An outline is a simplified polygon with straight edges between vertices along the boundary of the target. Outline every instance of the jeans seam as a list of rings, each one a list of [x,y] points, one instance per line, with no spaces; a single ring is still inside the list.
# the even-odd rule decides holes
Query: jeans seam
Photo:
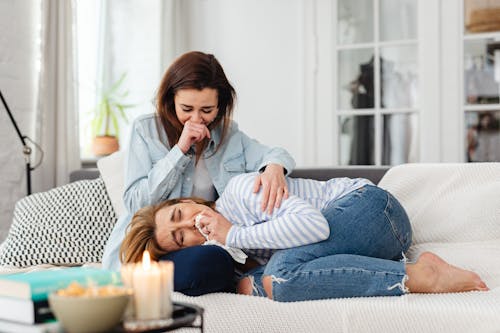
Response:
[[[281,270],[277,272],[282,274],[268,274],[271,275],[293,275],[290,277],[288,279],[302,275],[308,275],[312,273],[323,273],[321,272],[330,273],[339,271],[350,272],[348,273],[358,272],[378,274],[395,275],[405,275],[405,272],[399,273],[401,272],[381,271],[376,271],[357,268],[343,267],[339,267],[341,268],[319,269],[311,270],[294,273],[288,270]]]
[[[392,220],[390,216],[387,211],[390,204],[391,198],[390,194],[388,192],[386,193],[387,197],[387,201],[386,206],[384,210],[384,214],[386,217],[391,227],[391,231],[400,244],[400,245],[403,250],[405,246],[404,245],[403,241],[400,236],[396,229]]]

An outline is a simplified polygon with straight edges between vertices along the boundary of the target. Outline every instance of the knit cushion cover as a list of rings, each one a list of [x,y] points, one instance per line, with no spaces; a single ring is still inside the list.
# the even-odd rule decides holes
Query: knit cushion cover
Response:
[[[6,239],[0,248],[0,266],[24,267],[42,264],[69,265],[79,265],[91,262],[100,262],[106,242],[116,221],[116,216],[112,206],[102,178],[91,180],[83,180],[55,188],[46,192],[30,195],[18,201],[15,207],[13,221]]]

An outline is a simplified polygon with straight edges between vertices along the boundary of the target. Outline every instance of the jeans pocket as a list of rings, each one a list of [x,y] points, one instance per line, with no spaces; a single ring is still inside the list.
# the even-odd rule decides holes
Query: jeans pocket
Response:
[[[341,212],[353,205],[358,203],[359,198],[361,197],[366,190],[366,186],[361,187],[361,188],[354,190],[338,199],[335,200],[328,203],[321,211],[323,215],[327,214],[332,208],[336,210]]]

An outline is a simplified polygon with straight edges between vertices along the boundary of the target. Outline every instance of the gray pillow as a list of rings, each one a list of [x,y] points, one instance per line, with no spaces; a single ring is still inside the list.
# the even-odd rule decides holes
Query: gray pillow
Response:
[[[13,221],[6,239],[0,248],[0,265],[19,267],[24,267],[42,264],[69,265],[79,265],[91,262],[100,262],[106,242],[116,221],[116,216],[102,179],[98,178],[93,180],[84,180],[72,183],[41,193],[33,194],[18,201],[15,207]]]

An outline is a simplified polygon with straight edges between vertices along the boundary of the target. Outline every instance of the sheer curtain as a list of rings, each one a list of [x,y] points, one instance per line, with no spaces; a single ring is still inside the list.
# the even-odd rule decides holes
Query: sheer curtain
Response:
[[[131,124],[134,119],[140,115],[155,111],[154,100],[156,91],[165,70],[175,58],[185,51],[187,42],[185,24],[187,16],[186,12],[185,0],[110,0],[101,6],[100,13],[101,17],[98,37],[97,78],[96,87],[109,87],[125,73],[126,77],[122,85],[124,91],[129,92],[123,103],[134,105],[125,111],[129,123],[119,120],[120,128],[119,134],[120,149],[126,149]]]
[[[69,173],[73,170],[80,168],[79,145],[78,111],[76,105],[77,97],[75,81],[76,70],[74,53],[73,2],[64,0],[47,0],[42,2],[41,33],[41,56],[38,107],[36,121],[36,140],[41,146],[44,152],[44,159],[40,168],[35,171],[34,182],[34,191],[39,192],[67,183],[69,179]]]

